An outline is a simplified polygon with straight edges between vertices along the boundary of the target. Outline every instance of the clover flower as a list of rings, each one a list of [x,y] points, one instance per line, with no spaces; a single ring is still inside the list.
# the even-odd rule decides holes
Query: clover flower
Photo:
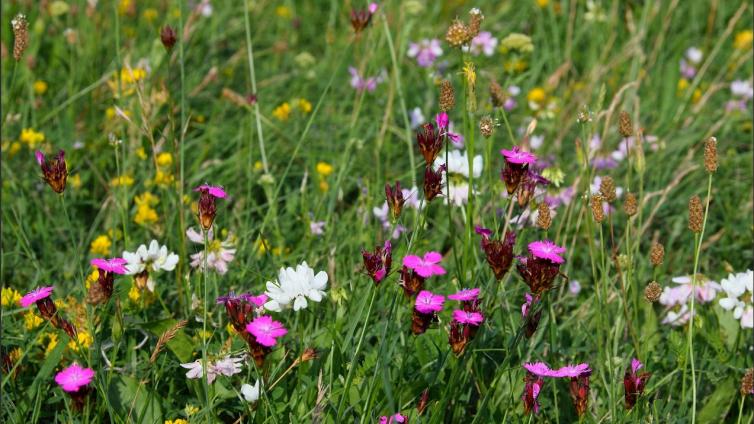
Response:
[[[250,333],[255,337],[257,342],[262,345],[268,347],[274,346],[277,342],[277,338],[284,336],[288,332],[281,322],[275,321],[268,315],[264,315],[256,318],[246,326],[246,331]]]
[[[498,39],[489,32],[487,31],[483,31],[473,38],[468,46],[463,46],[462,49],[469,52],[475,56],[482,54],[489,57],[493,55],[498,45]]]
[[[648,372],[637,373],[637,371],[643,367],[643,364],[636,358],[632,358],[630,366],[626,371],[624,377],[625,403],[625,407],[628,411],[633,408],[639,396],[643,394],[645,386],[652,374]]]
[[[206,260],[208,269],[214,268],[220,275],[224,275],[228,269],[228,264],[234,260],[236,249],[231,247],[234,246],[232,233],[229,233],[224,241],[215,240],[214,235],[214,231],[211,229],[207,231],[207,256]],[[204,250],[191,255],[191,268],[198,268],[199,271],[204,271]],[[186,232],[187,237],[193,242],[199,244],[204,244],[204,237],[197,231],[190,227]]]
[[[424,278],[428,278],[435,275],[443,275],[447,272],[443,267],[437,264],[442,260],[442,255],[437,252],[428,252],[422,257],[414,255],[409,255],[403,258],[403,265],[416,272],[420,276]]]
[[[432,66],[436,59],[444,53],[441,47],[440,40],[436,39],[424,39],[415,43],[413,42],[409,43],[409,47],[407,53],[408,57],[412,58],[416,58],[418,66],[426,68]]]
[[[148,247],[144,244],[140,245],[135,252],[122,251],[122,255],[126,262],[126,275],[135,275],[135,280],[136,284],[139,289],[147,288],[150,292],[154,292],[154,281],[151,277],[150,272],[169,271],[174,270],[179,260],[178,255],[168,251],[167,246],[161,246],[156,240],[152,240]]]
[[[742,328],[750,328],[754,327],[754,307],[752,307],[752,295],[754,292],[754,273],[751,269],[743,273],[729,274],[727,278],[723,279],[720,284],[722,289],[725,293],[726,297],[718,301],[722,308],[729,311],[733,309],[733,315],[736,320],[740,320],[740,324]]]
[[[278,312],[285,308],[291,307],[291,302],[294,312],[308,307],[307,299],[316,302],[320,302],[325,295],[324,291],[327,286],[328,276],[324,271],[320,271],[315,275],[313,269],[305,262],[301,262],[295,269],[290,267],[280,269],[277,282],[272,282],[268,281],[266,284],[267,290],[265,293],[270,299],[265,305],[266,309]]]
[[[362,77],[356,68],[351,66],[348,69],[351,76],[350,84],[352,88],[358,91],[364,91],[373,92],[376,88],[378,84],[382,83],[385,79],[386,74],[384,70],[378,75],[366,78]]]

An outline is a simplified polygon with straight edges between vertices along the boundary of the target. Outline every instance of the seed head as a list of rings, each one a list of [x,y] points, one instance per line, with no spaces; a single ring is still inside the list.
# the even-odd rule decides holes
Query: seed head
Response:
[[[482,21],[485,19],[481,12],[478,8],[474,8],[470,10],[470,22],[468,28],[469,36],[468,34],[469,39],[466,41],[469,41],[478,35],[480,31]]]
[[[651,246],[650,253],[650,261],[653,266],[656,267],[662,264],[664,259],[664,247],[661,243],[653,242]]]
[[[318,355],[317,351],[313,348],[306,348],[302,354],[300,358],[300,362],[305,362],[310,361],[317,358],[319,356]]]
[[[440,93],[439,104],[441,111],[447,112],[453,108],[455,104],[455,96],[454,89],[452,85],[449,80],[443,80],[441,84]]]
[[[591,206],[593,217],[596,223],[601,223],[604,219],[604,212],[602,204],[603,200],[603,196],[596,194],[591,197]]]
[[[626,197],[624,201],[624,211],[629,217],[635,215],[637,212],[637,201],[636,196],[632,193],[627,193]]]
[[[161,41],[164,46],[168,51],[172,50],[172,49],[176,42],[176,34],[174,30],[170,25],[167,25],[161,29],[160,36]]]
[[[645,288],[644,292],[644,296],[647,301],[651,303],[657,302],[661,295],[662,291],[662,287],[655,281],[651,281]]]
[[[717,170],[718,166],[717,151],[717,141],[715,137],[710,137],[705,141],[704,152],[704,162],[705,168],[708,173],[713,173]]]
[[[741,386],[740,391],[743,396],[750,395],[754,394],[754,368],[750,368],[746,370],[746,371],[741,381]]]
[[[489,90],[491,101],[494,107],[503,107],[504,104],[507,98],[506,94],[502,87],[495,81],[491,81],[489,86]]]
[[[633,135],[633,128],[631,119],[629,114],[625,111],[621,111],[619,115],[619,132],[622,137],[627,138]]]
[[[602,197],[609,203],[611,203],[616,200],[617,196],[616,193],[616,189],[614,181],[611,176],[606,176],[601,178],[600,186],[599,190]]]
[[[465,24],[460,21],[455,19],[448,29],[446,33],[446,40],[451,46],[455,47],[459,47],[465,43],[470,39],[469,34],[470,34],[469,29]]]
[[[551,215],[550,207],[544,201],[539,204],[538,209],[538,214],[536,224],[538,227],[544,230],[548,230],[550,227],[552,222]]]
[[[488,138],[493,135],[495,127],[494,122],[490,116],[484,116],[480,121],[480,132],[484,137]]]
[[[28,46],[28,20],[24,14],[17,14],[11,22],[14,38],[13,56],[16,61],[20,60],[25,50]]]
[[[703,221],[703,215],[704,215],[702,203],[698,195],[694,195],[689,201],[688,208],[689,218],[688,224],[688,228],[694,233],[699,233],[702,231]]]

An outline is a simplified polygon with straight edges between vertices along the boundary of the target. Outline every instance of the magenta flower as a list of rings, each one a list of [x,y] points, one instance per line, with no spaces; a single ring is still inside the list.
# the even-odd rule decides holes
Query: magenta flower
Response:
[[[626,409],[632,409],[636,403],[638,397],[642,395],[646,384],[652,374],[648,372],[637,373],[644,366],[637,358],[633,358],[631,362],[630,370],[626,370],[624,375],[625,405]]]
[[[476,300],[480,292],[480,288],[475,288],[471,289],[465,289],[461,290],[454,294],[448,295],[448,299],[452,300],[465,302],[472,301]]]
[[[95,374],[93,370],[89,368],[82,368],[76,363],[75,363],[56,374],[55,379],[56,383],[61,386],[62,389],[67,392],[77,392],[80,388],[89,384],[92,380]]]
[[[537,159],[536,155],[522,150],[518,146],[514,146],[511,150],[503,149],[500,152],[508,163],[521,165],[526,164],[530,165],[535,163]]]
[[[415,309],[419,312],[423,314],[430,314],[441,311],[445,300],[444,296],[440,295],[435,295],[429,291],[423,290],[417,296],[415,303]]]
[[[536,258],[545,259],[557,264],[561,264],[565,262],[563,258],[559,255],[566,251],[566,249],[555,244],[547,239],[543,241],[538,241],[530,243],[528,247],[529,252]]]
[[[48,286],[46,287],[40,287],[28,293],[21,298],[19,302],[22,307],[26,308],[37,302],[39,300],[49,297],[52,292],[54,288],[53,286]]]
[[[527,293],[525,293],[525,303],[521,305],[522,318],[526,318],[528,314],[531,309],[534,299],[531,294]]]
[[[263,306],[268,298],[265,294],[255,296],[249,293],[245,293],[236,295],[232,290],[228,295],[221,296],[217,297],[216,302],[218,304],[224,304],[227,302],[241,301],[245,301],[253,304],[257,306]]]
[[[544,382],[542,378],[528,372],[525,379],[525,385],[524,392],[521,399],[524,401],[524,413],[527,414],[533,412],[538,414],[540,407],[538,400],[539,395]]]
[[[396,413],[396,414],[389,416],[391,417],[385,416],[381,416],[379,420],[379,424],[392,424],[396,423],[400,424],[402,423],[406,423],[407,421],[406,417],[400,414],[401,413]]]
[[[409,255],[403,258],[403,265],[415,271],[419,275],[424,278],[428,278],[434,275],[443,275],[447,272],[442,266],[437,265],[442,259],[441,253],[435,252],[426,252],[423,258],[413,255]]]
[[[457,147],[462,149],[464,140],[463,136],[452,131],[452,125],[446,112],[441,112],[435,116],[435,121],[438,126],[440,136],[447,136],[450,141]]]
[[[203,192],[205,191],[212,196],[216,198],[226,198],[227,194],[222,187],[218,186],[214,186],[206,184],[204,184],[194,188],[194,192]]]
[[[269,316],[265,315],[254,319],[254,320],[246,325],[246,330],[255,337],[257,342],[262,345],[270,348],[276,344],[276,339],[288,333],[281,322],[275,321]]]
[[[479,312],[472,312],[461,310],[453,310],[453,319],[459,323],[468,325],[479,326],[484,320],[483,314]]]
[[[525,363],[523,366],[528,372],[539,377],[562,378],[573,378],[586,375],[591,374],[591,370],[588,364],[584,363],[576,365],[568,365],[556,370],[551,369],[545,362],[537,362],[535,363]]]
[[[128,270],[125,266],[127,264],[127,260],[122,258],[110,258],[112,259],[95,258],[90,261],[91,265],[103,271],[109,272],[117,274],[127,274]]]

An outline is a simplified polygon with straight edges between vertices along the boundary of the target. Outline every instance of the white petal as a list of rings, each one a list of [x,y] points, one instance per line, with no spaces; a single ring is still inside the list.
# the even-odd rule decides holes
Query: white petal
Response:
[[[294,302],[293,308],[294,312],[307,307],[307,302],[305,297],[303,296],[297,296]]]

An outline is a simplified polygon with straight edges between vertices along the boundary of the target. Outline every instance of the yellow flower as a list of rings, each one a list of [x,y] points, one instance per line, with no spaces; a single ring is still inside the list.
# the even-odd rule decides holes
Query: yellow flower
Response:
[[[226,326],[226,330],[228,333],[228,334],[232,335],[237,332],[236,331],[235,328],[230,324],[232,323],[228,323]]]
[[[189,422],[187,420],[179,418],[178,418],[174,420],[165,420],[164,424],[189,424]]]
[[[138,206],[146,205],[151,206],[157,205],[159,202],[159,198],[150,192],[144,192],[143,194],[135,196],[134,199],[135,204]]]
[[[129,175],[125,174],[118,177],[112,179],[110,182],[111,187],[126,186],[132,186],[134,183],[134,179]]]
[[[30,149],[34,149],[37,145],[45,140],[45,136],[43,132],[38,132],[30,128],[27,128],[22,130],[20,137],[20,141],[27,144]]]
[[[735,36],[733,44],[735,49],[742,50],[747,50],[751,48],[754,40],[754,31],[750,30],[745,30],[738,32]]]
[[[325,162],[318,162],[316,166],[316,172],[320,175],[324,177],[331,175],[333,171],[333,166]]]
[[[80,346],[86,349],[90,347],[93,342],[93,338],[90,333],[85,330],[82,330],[77,333],[77,340],[75,343],[72,339],[68,344],[68,348],[78,353]]]
[[[284,121],[288,120],[291,112],[291,107],[286,101],[273,110],[272,114],[280,121]]]
[[[101,235],[94,239],[91,243],[90,247],[90,251],[92,254],[106,256],[110,254],[110,250],[112,243],[110,239],[107,235]]]
[[[538,7],[542,8],[546,8],[549,4],[549,0],[535,0]]]
[[[146,76],[146,71],[141,68],[131,68],[133,69],[126,68],[122,68],[120,76],[122,84],[132,84],[144,79]]]
[[[199,412],[199,408],[194,406],[190,404],[187,404],[184,410],[187,416],[191,416]]]
[[[677,89],[679,91],[683,91],[687,89],[689,85],[689,81],[687,79],[683,78],[682,78],[678,80]]]
[[[67,180],[69,185],[73,188],[78,190],[81,186],[81,179],[80,174],[74,174],[76,175],[69,176]]]
[[[547,98],[547,94],[542,87],[533,87],[526,96],[526,100],[528,100],[530,104],[534,104],[536,106],[542,106]]]
[[[327,192],[329,189],[329,184],[327,181],[323,180],[322,179],[319,183],[319,187],[320,191],[325,192]]]
[[[24,316],[24,325],[27,330],[31,330],[36,328],[44,322],[42,318],[36,315],[33,311],[29,310]]]
[[[702,91],[700,88],[696,88],[698,89],[695,89],[692,95],[692,103],[694,104],[698,103],[702,96]]]
[[[172,157],[171,153],[167,152],[163,152],[159,154],[158,153],[156,160],[158,166],[165,167],[170,166],[172,163]]]
[[[14,306],[20,301],[21,297],[20,293],[14,289],[9,287],[3,287],[1,293],[1,306],[4,307]]]
[[[135,152],[137,156],[138,157],[142,160],[146,160],[148,157],[144,148],[143,147],[139,147]]]
[[[140,292],[138,288],[134,283],[128,293],[128,298],[134,303],[138,303],[139,300],[141,296],[140,297]]]
[[[48,343],[45,351],[45,355],[47,355],[56,347],[58,339],[57,334],[53,333],[48,333],[47,335],[48,339]]]
[[[12,142],[6,140],[2,144],[2,151],[7,153],[8,158],[12,158],[14,156],[20,151],[22,146],[20,142],[16,141]]]
[[[298,107],[301,112],[306,113],[310,113],[312,110],[312,104],[307,100],[302,98],[298,100]]]
[[[545,169],[542,173],[542,176],[547,179],[556,187],[560,187],[564,180],[565,175],[563,171],[558,168],[554,168],[550,167]]]
[[[279,6],[275,9],[275,13],[278,17],[285,18],[290,18],[292,15],[291,9],[285,6]]]
[[[85,282],[85,286],[88,290],[90,288],[91,284],[97,282],[99,277],[99,273],[97,269],[95,268],[86,278]]]
[[[151,22],[157,18],[158,16],[158,12],[156,9],[152,8],[149,8],[145,9],[142,15],[145,20]]]
[[[463,72],[467,82],[468,87],[469,86],[475,86],[476,78],[476,74],[474,66],[475,65],[471,62],[465,62],[463,69]]]
[[[12,364],[15,364],[19,362],[21,358],[22,354],[22,350],[18,347],[15,347],[9,354],[9,356]]]
[[[173,183],[174,179],[173,175],[169,173],[163,172],[162,170],[158,169],[155,176],[154,181],[153,179],[154,184],[164,186],[168,186]]]
[[[33,83],[33,88],[34,92],[38,95],[42,95],[46,92],[48,88],[48,84],[44,81],[40,80],[38,80]]]
[[[127,14],[132,13],[135,7],[134,1],[132,0],[120,0],[118,4],[118,10],[119,14],[123,15]]]
[[[134,222],[138,225],[144,225],[154,223],[158,220],[158,216],[156,211],[152,207],[147,204],[141,204],[143,205],[138,205],[136,214],[134,217]]]
[[[259,171],[263,170],[263,163],[260,161],[256,161],[254,164],[254,169],[255,171]]]

